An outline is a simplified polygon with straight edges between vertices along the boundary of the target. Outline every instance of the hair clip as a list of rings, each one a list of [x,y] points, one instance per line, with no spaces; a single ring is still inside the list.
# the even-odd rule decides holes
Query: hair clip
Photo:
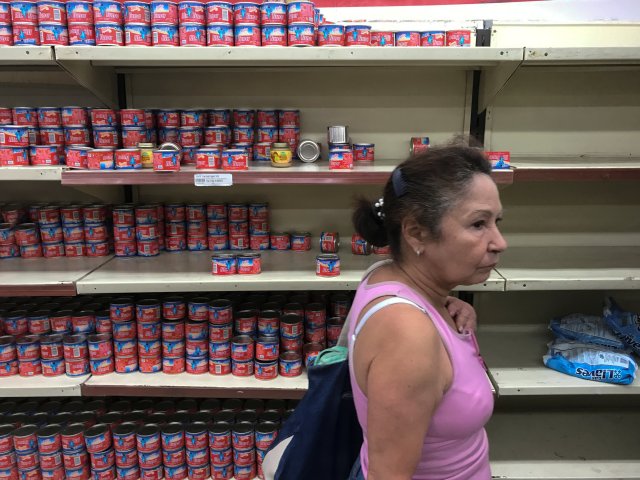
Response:
[[[404,179],[402,172],[400,168],[396,168],[393,172],[391,177],[393,189],[396,197],[401,197],[407,193],[407,185]]]
[[[384,221],[385,215],[383,211],[382,211],[384,204],[384,200],[381,196],[377,201],[373,203],[373,210],[374,214],[380,221]]]

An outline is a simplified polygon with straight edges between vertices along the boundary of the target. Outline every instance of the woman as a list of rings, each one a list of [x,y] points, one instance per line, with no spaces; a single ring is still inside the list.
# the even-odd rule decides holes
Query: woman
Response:
[[[472,332],[458,333],[453,318],[458,307],[451,308],[450,292],[457,286],[481,283],[488,278],[506,244],[498,228],[503,212],[497,189],[490,175],[491,167],[480,149],[456,146],[436,149],[406,161],[395,169],[384,190],[384,197],[374,203],[362,199],[353,215],[355,229],[370,243],[377,246],[390,245],[393,260],[377,264],[359,286],[351,309],[348,335],[350,352],[349,363],[355,405],[364,436],[360,457],[353,469],[350,479],[385,480],[486,480],[490,478],[487,437],[484,426],[492,414],[493,396]]]

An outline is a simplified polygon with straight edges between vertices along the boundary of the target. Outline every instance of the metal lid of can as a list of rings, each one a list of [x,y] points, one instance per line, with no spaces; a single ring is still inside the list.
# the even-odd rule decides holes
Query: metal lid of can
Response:
[[[311,163],[316,161],[320,156],[320,144],[308,139],[305,139],[300,142],[297,149],[297,154],[300,160],[306,163]]]
[[[170,142],[165,142],[167,143],[164,143],[159,146],[159,150],[163,150],[176,151],[178,152],[181,151],[181,147],[178,144]]]

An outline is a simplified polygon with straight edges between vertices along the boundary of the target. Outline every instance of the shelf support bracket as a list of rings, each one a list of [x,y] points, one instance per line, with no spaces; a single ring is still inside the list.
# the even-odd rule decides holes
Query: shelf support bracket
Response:
[[[91,92],[102,102],[110,108],[118,108],[118,101],[116,75],[113,67],[96,67],[91,65],[90,62],[76,61],[56,60],[59,66],[65,71],[80,85]]]
[[[479,113],[484,111],[488,106],[492,104],[496,97],[501,92],[523,62],[524,61],[504,62],[495,67],[486,69],[482,71],[481,83],[479,99]]]

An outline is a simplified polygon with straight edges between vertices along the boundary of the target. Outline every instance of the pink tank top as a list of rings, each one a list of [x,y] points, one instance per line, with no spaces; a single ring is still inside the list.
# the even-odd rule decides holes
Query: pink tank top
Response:
[[[358,288],[350,313],[348,338],[350,352],[353,352],[354,333],[357,321],[364,307],[379,296],[396,296],[411,300],[426,311],[436,327],[451,360],[453,372],[452,383],[434,412],[423,445],[421,458],[413,476],[413,480],[486,480],[491,479],[488,442],[484,426],[490,418],[493,408],[493,397],[489,380],[485,372],[474,335],[457,333],[425,299],[411,288],[399,282],[384,282],[368,285],[366,277]],[[367,399],[358,385],[355,376],[351,354],[349,360],[350,375],[357,415],[364,434],[364,440],[360,455],[362,469],[366,479],[368,472],[367,414]]]

